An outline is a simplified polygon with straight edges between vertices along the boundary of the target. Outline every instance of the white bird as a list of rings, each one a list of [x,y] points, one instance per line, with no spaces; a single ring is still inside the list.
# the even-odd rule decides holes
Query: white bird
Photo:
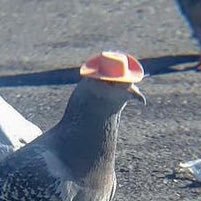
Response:
[[[120,53],[108,52],[104,52],[92,58],[82,65],[80,72],[83,78],[72,93],[64,115],[61,121],[53,128],[11,155],[0,163],[0,201],[7,201],[25,200],[36,201],[111,201],[114,195],[116,186],[115,165],[115,155],[117,140],[117,136],[121,113],[128,101],[135,98],[145,102],[145,97],[133,83],[141,81],[144,74],[142,67],[134,57]]]
[[[8,103],[0,96],[0,114],[1,112],[0,119],[0,161],[10,154],[33,140],[37,137],[42,134],[42,133],[41,129],[29,121],[27,120],[17,111]]]

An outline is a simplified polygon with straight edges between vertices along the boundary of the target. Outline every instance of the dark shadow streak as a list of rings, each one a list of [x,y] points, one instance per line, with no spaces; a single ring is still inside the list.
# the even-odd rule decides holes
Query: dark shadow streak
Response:
[[[23,74],[6,76],[1,76],[0,79],[0,87],[19,86],[29,86],[52,85],[56,85],[73,84],[78,82],[81,78],[79,72],[79,67],[74,67],[76,68],[69,68],[49,71],[43,72],[39,72],[27,74]],[[175,56],[166,56],[155,58],[147,58],[141,59],[139,60],[143,66],[145,71],[145,74],[151,76],[163,74],[179,72],[183,71],[196,70],[196,66],[187,67],[180,69],[176,69],[172,67],[178,65],[179,65],[187,63],[198,62],[200,55],[179,55]]]
[[[166,179],[172,181],[177,180],[184,181],[188,181],[193,182],[190,184],[194,183],[198,183],[201,184],[201,183],[195,181],[194,179],[190,179],[189,177],[182,177],[184,176],[181,177],[177,175],[179,173],[176,172],[171,173],[173,174],[168,174],[163,177],[161,177],[159,178]]]
[[[196,72],[197,68],[197,64],[192,66],[188,66],[181,68],[175,68],[179,65],[182,65],[197,62],[198,64],[200,57],[200,55],[195,54],[193,55],[180,55],[170,56],[166,56],[155,58],[145,58],[140,60],[145,72],[145,75],[152,76],[164,74],[179,72],[186,71],[195,70]]]
[[[192,182],[181,187],[178,187],[182,189],[191,188],[200,188],[201,186],[201,182],[197,181],[194,181],[196,180],[192,178],[192,179],[188,177],[182,176],[183,177],[178,176],[176,171],[172,170],[174,171],[170,174],[168,174],[163,177],[160,177],[164,179],[165,178],[171,181],[177,180],[187,182],[187,181],[190,182]]]
[[[192,181],[192,183],[188,184],[183,187],[179,187],[182,189],[191,188],[200,188],[201,187],[201,183],[196,181]]]
[[[17,86],[31,86],[50,85],[57,85],[72,84],[76,83],[80,80],[79,67],[75,67],[77,68],[73,68],[54,70],[50,71],[40,72],[25,74],[14,75],[8,76],[4,76],[0,77],[0,87]]]

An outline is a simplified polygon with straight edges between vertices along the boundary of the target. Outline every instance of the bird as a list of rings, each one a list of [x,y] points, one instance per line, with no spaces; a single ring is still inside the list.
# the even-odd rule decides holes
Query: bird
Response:
[[[201,47],[201,12],[201,0],[176,0],[177,3],[181,12],[185,17],[185,18],[190,26],[192,30],[192,34],[195,39],[197,39],[199,46]],[[198,66],[197,64],[197,70],[200,71],[201,69],[201,56],[200,58],[200,62]]]
[[[137,100],[146,104],[146,99],[144,95],[135,84],[143,79],[144,71],[142,66],[135,57],[128,54],[117,52],[104,51],[89,58],[80,68],[81,81],[77,85],[71,95],[64,114],[59,123],[51,129],[40,136],[33,141],[10,155],[0,163],[0,200],[3,201],[29,200],[34,201],[54,201],[112,201],[115,193],[116,186],[115,163],[115,153],[121,114],[128,101]]]
[[[29,143],[36,138],[42,134],[42,130],[37,126],[26,119],[13,107],[1,96],[0,97],[0,111],[2,115],[0,115],[0,161],[2,160],[10,154],[17,150],[26,144]]]

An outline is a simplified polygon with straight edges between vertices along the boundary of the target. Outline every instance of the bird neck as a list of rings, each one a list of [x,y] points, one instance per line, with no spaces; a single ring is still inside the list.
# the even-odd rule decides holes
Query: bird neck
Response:
[[[90,92],[86,90],[81,90],[82,92],[81,97],[79,88],[74,91],[71,97],[64,116],[58,126],[60,131],[57,137],[59,144],[59,150],[59,157],[73,170],[73,174],[78,178],[84,178],[90,175],[90,177],[94,177],[101,176],[99,172],[104,172],[105,175],[110,175],[114,172],[115,154],[117,140],[117,136],[120,119],[121,112],[125,104],[125,102],[121,104],[111,104],[107,99],[103,99]]]

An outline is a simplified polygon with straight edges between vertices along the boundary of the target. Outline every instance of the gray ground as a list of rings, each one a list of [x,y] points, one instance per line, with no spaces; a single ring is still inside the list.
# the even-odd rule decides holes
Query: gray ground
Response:
[[[166,55],[186,54],[199,52],[198,46],[191,36],[190,30],[179,13],[173,0],[138,0],[92,1],[86,0],[82,1],[46,0],[0,0],[0,85],[3,76],[12,75],[14,79],[20,74],[57,70],[63,68],[77,66],[81,63],[90,55],[105,50],[122,50],[135,55],[140,58],[160,57]],[[118,178],[118,186],[115,201],[128,201],[132,200],[147,201],[151,200],[156,201],[171,200],[194,201],[201,200],[201,185],[187,178],[183,175],[174,175],[174,168],[182,161],[201,157],[201,78],[200,73],[187,72],[175,74],[163,75],[146,79],[138,85],[146,95],[148,103],[146,107],[136,102],[131,102],[123,113],[119,138],[116,169]],[[45,130],[56,124],[62,115],[68,99],[75,85],[57,85],[41,84],[44,78],[39,74],[39,81],[32,80],[30,85],[15,81],[14,86],[1,87],[0,92],[3,97],[29,119]]]

